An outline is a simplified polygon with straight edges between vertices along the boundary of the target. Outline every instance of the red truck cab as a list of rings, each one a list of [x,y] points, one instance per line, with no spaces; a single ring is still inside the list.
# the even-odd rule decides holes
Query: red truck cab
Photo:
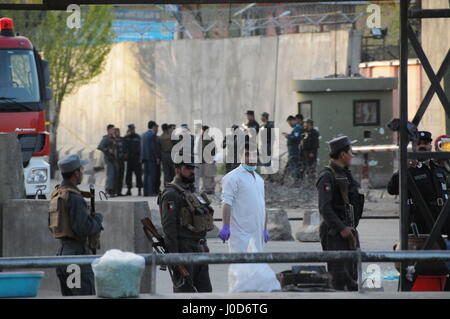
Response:
[[[47,87],[50,82],[48,63],[42,59],[30,41],[25,37],[14,35],[13,19],[3,18],[0,21],[0,132],[16,132],[18,136],[22,151],[25,185],[27,197],[38,195],[44,196],[50,192],[50,168],[46,158],[50,151],[49,134],[46,130],[44,109],[45,105],[52,97],[52,91]]]

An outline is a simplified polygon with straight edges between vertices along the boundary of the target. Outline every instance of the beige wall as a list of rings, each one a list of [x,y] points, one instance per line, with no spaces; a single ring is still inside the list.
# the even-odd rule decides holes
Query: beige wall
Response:
[[[414,117],[421,103],[423,94],[422,89],[422,67],[418,59],[409,59],[408,64],[408,119],[411,121]],[[391,60],[389,61],[378,61],[363,63],[360,64],[360,73],[366,77],[396,77],[399,81],[399,60]],[[393,89],[393,118],[400,118],[399,109],[399,91],[400,85],[398,82],[397,89]]]
[[[422,19],[422,32],[421,39],[424,50],[436,74],[445,56],[450,48],[450,18],[441,19]],[[430,130],[435,137],[446,133],[446,124],[447,118],[439,98],[435,94],[422,120],[420,128]],[[422,0],[422,7],[426,9],[449,8],[449,0]],[[430,85],[428,78],[423,71],[423,95],[425,95]],[[450,100],[450,88],[446,88],[447,96]]]
[[[267,111],[282,131],[290,130],[285,121],[287,115],[298,113],[295,93],[290,86],[292,80],[326,76],[334,73],[336,60],[338,74],[345,74],[348,68],[350,31],[294,34],[275,37],[254,37],[207,40],[154,41],[134,43],[128,42],[114,45],[109,57],[105,71],[89,84],[83,87],[63,102],[61,116],[61,126],[58,132],[58,149],[64,154],[78,151],[91,152],[90,156],[98,158],[99,152],[95,150],[107,124],[111,123],[121,128],[124,135],[127,123],[135,123],[138,133],[144,133],[148,120],[156,120],[159,125],[165,122],[178,124],[187,123],[192,128],[194,120],[202,120],[204,124],[222,129],[235,123],[240,124],[246,120],[244,113],[247,109],[254,109],[257,114]],[[279,144],[284,148],[285,140]]]

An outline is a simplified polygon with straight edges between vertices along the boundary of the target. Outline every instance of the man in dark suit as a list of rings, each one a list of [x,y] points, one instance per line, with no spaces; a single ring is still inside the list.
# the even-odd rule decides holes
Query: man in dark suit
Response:
[[[156,134],[157,134],[158,125],[153,121],[149,121],[148,126],[148,131],[142,135],[142,146],[141,159],[144,165],[144,196],[158,196],[157,186],[158,187],[157,177],[158,173],[158,168],[160,164],[160,148],[158,139]]]

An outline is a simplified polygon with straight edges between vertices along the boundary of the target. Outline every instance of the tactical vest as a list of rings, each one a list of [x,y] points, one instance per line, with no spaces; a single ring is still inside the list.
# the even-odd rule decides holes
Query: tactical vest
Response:
[[[85,238],[80,238],[74,234],[71,228],[70,216],[68,210],[68,201],[70,192],[77,194],[81,196],[86,197],[85,192],[82,192],[73,187],[69,186],[60,186],[55,189],[52,193],[50,203],[48,221],[48,227],[54,238],[58,239],[67,237],[72,238],[76,240],[81,241],[85,240]]]
[[[213,218],[214,209],[210,206],[211,202],[204,191],[199,196],[173,183],[168,183],[165,189],[173,188],[182,194],[186,203],[187,204],[180,209],[180,225],[195,233],[199,233],[211,231],[214,227]],[[165,194],[165,191],[159,195],[158,200],[161,214],[162,212],[162,200]]]

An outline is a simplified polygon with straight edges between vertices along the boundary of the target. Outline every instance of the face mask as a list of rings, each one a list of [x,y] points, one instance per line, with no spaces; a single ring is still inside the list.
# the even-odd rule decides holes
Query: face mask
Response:
[[[256,165],[254,166],[250,166],[246,164],[242,164],[242,165],[244,168],[245,169],[250,172],[255,171],[256,171],[257,167]]]

